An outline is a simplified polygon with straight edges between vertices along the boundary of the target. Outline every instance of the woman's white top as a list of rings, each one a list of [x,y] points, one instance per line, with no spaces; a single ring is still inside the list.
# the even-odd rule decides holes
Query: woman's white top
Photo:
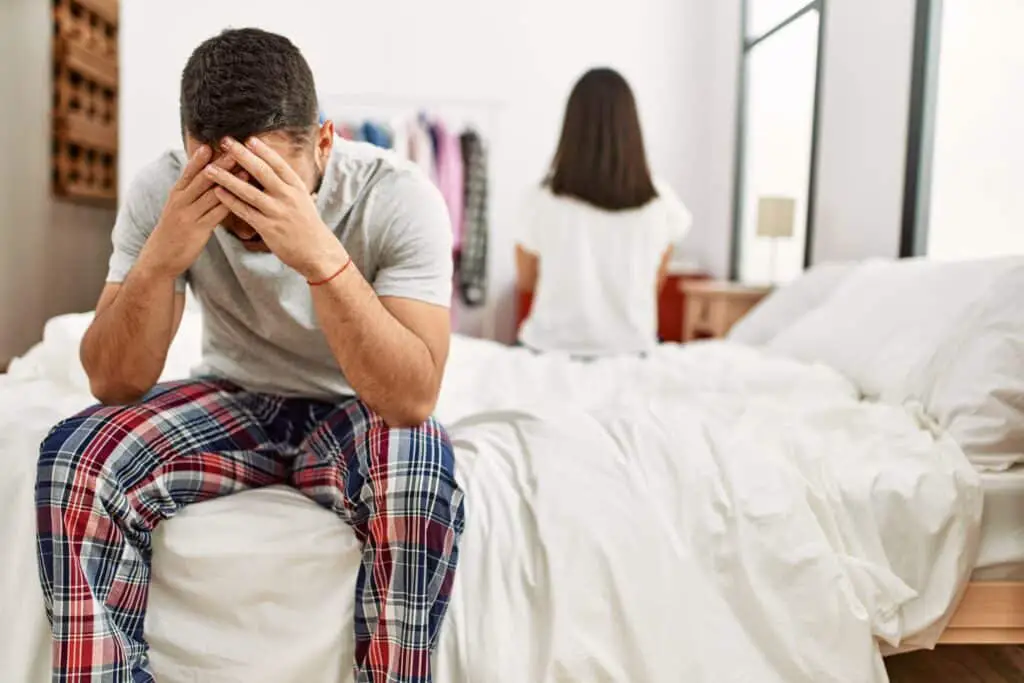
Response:
[[[675,194],[662,183],[656,183],[658,196],[639,208],[616,211],[601,209],[575,198],[555,195],[543,186],[529,192],[521,218],[520,246],[539,257],[539,274],[530,312],[520,330],[519,339],[525,346],[541,351],[563,351],[574,355],[589,356],[646,352],[657,344],[657,273],[665,251],[683,239],[692,224],[692,215]]]

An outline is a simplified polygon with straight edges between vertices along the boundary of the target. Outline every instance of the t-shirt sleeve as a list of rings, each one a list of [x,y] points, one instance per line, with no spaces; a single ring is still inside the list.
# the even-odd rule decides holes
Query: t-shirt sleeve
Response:
[[[522,197],[517,217],[517,244],[527,251],[536,254],[540,252],[541,248],[539,236],[540,206],[540,190],[533,188]]]
[[[682,241],[689,232],[692,226],[693,218],[691,213],[671,188],[663,182],[656,180],[655,185],[659,197],[663,201],[666,208],[666,241],[670,244],[676,244]]]
[[[381,257],[372,285],[378,296],[407,298],[446,307],[451,306],[453,265],[452,259],[453,237],[449,214],[443,198],[438,189],[422,174],[411,171],[398,172],[379,187],[371,218],[381,227],[383,238]]]
[[[157,161],[144,168],[130,185],[117,214],[112,234],[113,251],[109,260],[106,282],[111,283],[122,283],[137,260],[145,243],[157,224],[168,196],[180,172],[180,165],[170,154],[166,154]],[[175,289],[180,293],[186,290],[186,278],[184,274],[175,281]]]

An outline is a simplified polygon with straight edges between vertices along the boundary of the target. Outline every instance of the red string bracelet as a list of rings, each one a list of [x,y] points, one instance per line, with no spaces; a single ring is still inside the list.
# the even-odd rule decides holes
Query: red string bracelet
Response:
[[[351,265],[352,261],[351,255],[348,259],[338,270],[328,277],[322,280],[316,281],[307,281],[309,286],[319,286],[327,283],[339,276],[342,273]]]

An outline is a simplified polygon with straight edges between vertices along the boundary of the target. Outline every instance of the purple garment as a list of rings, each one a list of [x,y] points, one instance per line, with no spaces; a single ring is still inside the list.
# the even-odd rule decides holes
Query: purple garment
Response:
[[[430,128],[432,138],[436,141],[436,155],[435,159],[436,175],[436,183],[442,194],[449,210],[453,232],[453,245],[455,249],[461,248],[464,205],[464,172],[460,137],[450,132],[441,121],[435,121]]]

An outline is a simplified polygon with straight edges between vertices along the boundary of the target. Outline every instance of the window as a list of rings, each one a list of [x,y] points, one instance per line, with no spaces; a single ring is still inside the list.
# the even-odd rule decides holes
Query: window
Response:
[[[1024,127],[1020,113],[1024,106],[1021,76],[1024,71],[1024,44],[1020,40],[1020,26],[1024,25],[1024,3],[1016,0],[919,0],[904,206],[901,256],[923,255],[940,260],[1024,253],[1024,192],[1020,192],[1024,182]]]
[[[731,276],[744,282],[771,283],[788,281],[800,273],[808,262],[812,232],[813,186],[822,14],[824,0],[795,2],[791,0],[744,0],[744,35],[739,108]],[[781,233],[776,223],[768,231],[776,236],[759,235],[759,206],[764,198],[782,197],[792,208],[792,221]]]

